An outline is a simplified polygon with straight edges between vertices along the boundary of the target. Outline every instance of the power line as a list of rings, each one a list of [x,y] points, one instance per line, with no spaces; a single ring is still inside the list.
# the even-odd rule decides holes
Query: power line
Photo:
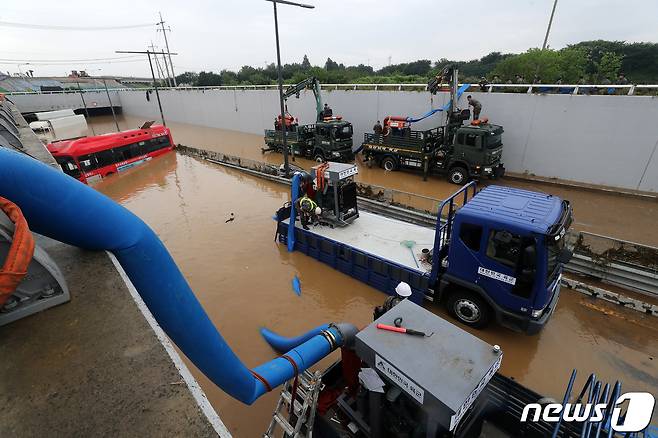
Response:
[[[131,63],[143,61],[140,59],[131,59],[129,60],[106,61],[88,62],[78,62],[74,61],[68,62],[52,62],[48,63],[40,62],[4,62],[0,61],[0,65],[15,65],[19,64],[22,65],[45,66],[56,66],[79,65],[103,65],[114,64]]]
[[[150,27],[156,25],[156,23],[110,26],[74,26],[52,25],[45,25],[0,21],[0,27],[24,28],[42,30],[49,30],[92,31],[115,30],[120,30]]]
[[[0,61],[15,62],[75,62],[98,61],[111,61],[116,60],[131,59],[136,58],[143,59],[143,57],[136,55],[131,55],[129,56],[114,57],[96,58],[72,59],[20,59],[0,58]]]

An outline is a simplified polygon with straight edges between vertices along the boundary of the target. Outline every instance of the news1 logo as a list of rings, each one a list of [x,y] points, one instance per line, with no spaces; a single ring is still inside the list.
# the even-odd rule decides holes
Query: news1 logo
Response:
[[[655,405],[655,399],[653,395],[647,392],[629,392],[618,397],[613,406],[610,424],[612,429],[616,432],[638,432],[643,430],[650,424]],[[565,404],[553,403],[542,405],[538,403],[532,403],[525,406],[522,413],[521,422],[526,422],[532,413],[531,421],[537,422],[541,419],[546,422],[553,423],[560,421],[571,422],[582,422],[586,421],[597,423],[605,420],[606,403],[593,404],[589,403]],[[622,414],[622,405],[628,401],[628,405],[624,416]]]

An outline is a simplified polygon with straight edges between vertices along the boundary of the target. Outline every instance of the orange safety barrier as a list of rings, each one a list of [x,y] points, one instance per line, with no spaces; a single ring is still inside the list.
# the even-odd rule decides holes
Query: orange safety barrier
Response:
[[[0,271],[0,307],[2,307],[6,301],[16,289],[18,285],[26,275],[28,267],[32,259],[34,252],[35,244],[33,236],[29,229],[27,222],[20,209],[17,205],[0,196],[0,208],[4,212],[15,225],[13,240],[9,251],[5,261]]]

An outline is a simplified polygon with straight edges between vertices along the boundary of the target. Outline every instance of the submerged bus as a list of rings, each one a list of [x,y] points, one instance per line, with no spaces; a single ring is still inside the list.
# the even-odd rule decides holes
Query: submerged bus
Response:
[[[65,173],[87,184],[94,183],[112,174],[126,170],[160,155],[173,150],[174,145],[170,130],[162,125],[152,126],[152,122],[147,122],[138,129],[66,141],[55,142],[48,144],[47,148]]]

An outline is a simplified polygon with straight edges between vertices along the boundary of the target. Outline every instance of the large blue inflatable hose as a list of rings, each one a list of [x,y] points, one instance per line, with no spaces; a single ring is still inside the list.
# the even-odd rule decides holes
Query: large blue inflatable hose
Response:
[[[346,324],[328,326],[294,347],[285,355],[250,370],[243,364],[211,322],[164,245],[152,230],[139,218],[107,197],[73,178],[26,155],[0,147],[0,195],[19,205],[33,231],[68,244],[91,250],[107,250],[113,252],[153,315],[165,332],[188,358],[213,382],[231,396],[247,404],[251,404],[264,393],[294,377],[295,373],[303,371],[343,344],[350,343],[357,330],[353,326]]]

